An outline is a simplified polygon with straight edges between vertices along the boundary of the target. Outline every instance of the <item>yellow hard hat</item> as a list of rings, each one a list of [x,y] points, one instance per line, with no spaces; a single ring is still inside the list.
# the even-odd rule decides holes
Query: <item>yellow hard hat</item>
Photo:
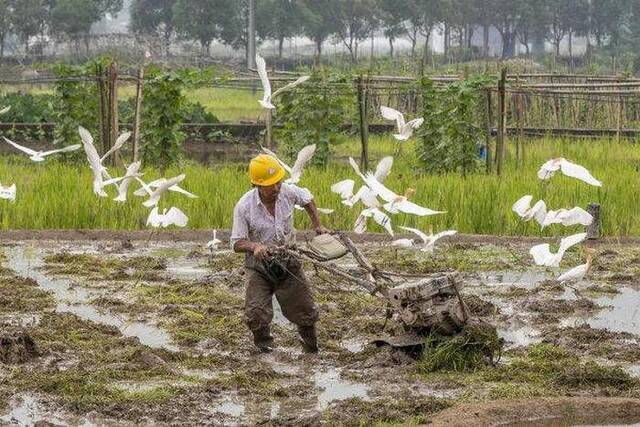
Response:
[[[270,186],[278,183],[284,178],[286,171],[274,157],[265,154],[261,154],[251,160],[249,167],[249,174],[251,182],[255,185],[260,186]]]

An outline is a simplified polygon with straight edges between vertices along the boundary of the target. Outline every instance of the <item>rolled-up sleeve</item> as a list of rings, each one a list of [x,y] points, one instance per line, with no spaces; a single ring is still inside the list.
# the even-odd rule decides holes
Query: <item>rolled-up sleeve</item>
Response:
[[[312,201],[313,201],[313,195],[308,189],[299,187],[291,184],[291,187],[294,197],[296,205],[304,207]]]
[[[232,249],[233,249],[236,242],[240,240],[249,240],[249,225],[245,215],[243,206],[239,203],[234,207],[233,219],[233,223],[230,240],[230,244]]]

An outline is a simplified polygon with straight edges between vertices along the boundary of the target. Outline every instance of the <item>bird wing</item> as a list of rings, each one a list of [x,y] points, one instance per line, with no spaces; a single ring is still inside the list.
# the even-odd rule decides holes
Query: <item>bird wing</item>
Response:
[[[531,207],[531,201],[533,200],[533,196],[529,195],[525,195],[515,203],[512,207],[512,211],[519,215],[523,219]]]
[[[585,275],[588,268],[588,264],[584,264],[573,268],[560,275],[557,279],[560,282],[565,282],[574,280]]]
[[[393,164],[393,156],[387,156],[380,160],[376,168],[375,175],[376,180],[382,183],[386,178],[389,174]]]
[[[564,226],[570,226],[579,224],[582,225],[587,226],[591,225],[594,219],[593,216],[583,209],[579,207],[574,207],[573,209],[569,210],[558,216]]]
[[[397,194],[390,190],[381,183],[375,178],[374,174],[368,173],[364,178],[365,182],[372,192],[379,196],[387,202],[392,202],[396,201],[399,197]]]
[[[578,179],[590,185],[600,187],[602,186],[602,183],[592,176],[590,172],[585,168],[577,164],[571,162],[565,159],[560,162],[561,171],[564,175]]]
[[[1,111],[0,109],[0,115],[3,115],[7,113],[11,110],[11,106],[6,106],[8,107],[4,107]]]
[[[340,195],[341,199],[346,200],[351,198],[354,196],[353,191],[355,184],[355,180],[347,179],[334,184],[330,187],[332,192]]]
[[[390,218],[383,212],[378,209],[371,209],[371,215],[376,223],[383,227],[393,238],[394,232],[392,226]]]
[[[262,147],[263,152],[275,158],[280,164],[290,175],[291,176],[293,175],[293,171],[291,167],[290,167],[285,163],[272,151],[265,147]]]
[[[123,145],[127,142],[131,135],[131,132],[123,132],[117,139],[113,147],[109,150],[102,156],[101,161],[103,161],[111,155],[121,149]]]
[[[562,256],[568,249],[577,244],[585,240],[587,236],[587,233],[579,233],[566,237],[561,240],[559,251],[559,255]]]
[[[175,207],[171,207],[168,212],[165,216],[165,225],[175,225],[179,227],[185,227],[188,222],[188,217],[179,209]]]
[[[286,85],[281,88],[278,89],[271,95],[273,99],[274,98],[278,96],[279,94],[283,92],[291,89],[309,80],[311,76],[302,76],[295,81]]]
[[[358,165],[352,157],[349,157],[349,162],[351,166],[359,177],[366,183],[366,178],[362,173]]]
[[[367,229],[367,218],[368,216],[364,214],[367,209],[366,209],[361,212],[361,213],[356,220],[354,227],[354,232],[358,234],[360,234],[364,233]]]
[[[397,126],[399,131],[401,131],[405,124],[404,117],[402,113],[392,108],[384,106],[381,106],[380,108],[383,118],[390,120],[396,121]]]
[[[141,184],[141,189],[140,189],[133,193],[137,195],[138,195],[142,189],[142,196],[147,195],[152,195],[154,190],[146,183],[141,179],[138,177],[134,178]]]
[[[128,189],[131,183],[135,178],[135,176],[138,172],[141,166],[141,162],[139,161],[131,164],[127,167],[125,179],[123,179],[118,188],[118,196],[113,200],[120,201],[125,201],[127,195]]]
[[[392,242],[393,247],[394,246],[407,248],[412,247],[414,243],[412,239],[408,239],[404,238],[405,239],[399,239]]]
[[[552,177],[555,172],[560,169],[560,165],[558,159],[551,159],[542,165],[538,172],[538,178],[542,180],[546,180]]]
[[[415,234],[425,243],[429,240],[430,236],[420,230],[413,228],[402,226],[398,228],[411,232]]]
[[[433,240],[434,242],[440,239],[445,237],[449,237],[457,234],[457,230],[447,230],[436,234],[433,236]]]
[[[398,210],[404,213],[411,214],[419,216],[426,216],[442,214],[446,213],[446,211],[437,211],[426,208],[418,205],[414,203],[407,200],[402,201],[397,203],[393,203],[394,207]]]
[[[14,147],[19,150],[31,156],[38,154],[36,151],[26,147],[24,147],[12,141],[5,137],[3,137],[6,142]]]
[[[93,138],[90,132],[81,126],[79,126],[78,130],[81,138],[87,159],[95,173],[102,170],[102,163],[100,158],[95,147]]]
[[[170,191],[179,193],[193,199],[198,198],[200,197],[184,189],[178,185],[174,185],[168,189]]]
[[[256,62],[257,71],[263,87],[264,94],[264,98],[268,98],[272,96],[272,91],[270,81],[269,81],[266,69],[266,63],[264,59],[257,53],[255,58]]]
[[[291,175],[294,180],[299,180],[305,165],[313,156],[315,152],[316,148],[316,144],[312,144],[306,146],[299,151],[297,158],[291,171]]]
[[[546,204],[543,200],[539,200],[531,209],[529,214],[528,219],[534,218],[540,225],[543,225],[546,218],[547,213],[547,209]]]
[[[152,209],[147,219],[146,225],[151,226],[156,228],[160,226],[163,218],[162,217],[158,212],[158,208],[157,206]]]
[[[561,210],[556,211],[552,210],[547,212],[543,221],[541,225],[543,229],[544,228],[552,224],[558,223],[557,218],[559,214],[560,214],[562,210]]]
[[[142,183],[145,185],[140,188],[136,190],[133,194],[137,196],[142,197],[152,193],[154,188],[156,188],[161,184],[166,181],[166,178],[160,178],[148,183]]]
[[[407,123],[407,126],[415,130],[416,130],[421,127],[424,122],[424,118],[417,118],[412,120]]]
[[[320,213],[327,215],[331,214],[335,211],[333,209],[323,208],[317,208],[317,211]]]
[[[367,187],[363,185],[354,198],[355,199],[357,195],[359,198],[366,207],[370,209],[376,209],[380,207],[380,203],[377,198],[375,194]]]
[[[75,151],[83,147],[79,144],[74,144],[76,145],[71,145],[60,149],[52,150],[41,153],[41,156],[45,157],[56,153],[63,153]]]
[[[555,256],[550,252],[550,244],[541,244],[535,246],[530,249],[529,253],[533,258],[536,265],[541,266],[549,266],[549,264]]]

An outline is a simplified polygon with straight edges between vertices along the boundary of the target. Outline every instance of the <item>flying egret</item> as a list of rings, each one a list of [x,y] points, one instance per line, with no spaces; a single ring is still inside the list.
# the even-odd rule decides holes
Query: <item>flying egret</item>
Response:
[[[138,172],[141,166],[141,161],[130,164],[127,168],[125,177],[120,183],[118,189],[118,196],[112,200],[118,202],[126,202],[127,198],[128,189],[131,183],[135,180],[136,176],[142,176]]]
[[[2,108],[0,111],[0,115],[3,115],[7,113],[11,110],[11,106],[9,106]]]
[[[426,252],[433,253],[435,248],[435,244],[439,239],[457,234],[457,230],[448,230],[438,233],[434,235],[432,232],[428,235],[425,233],[417,229],[408,227],[400,226],[401,229],[411,232],[415,234],[422,240],[423,244],[421,251]]]
[[[165,192],[169,191],[169,188],[181,182],[186,178],[186,174],[183,174],[167,180],[154,189],[150,187],[143,181],[139,178],[136,178],[137,180],[142,186],[149,195],[149,199],[142,204],[146,207],[152,207],[157,205],[161,197]]]
[[[535,246],[530,249],[530,254],[534,259],[535,264],[539,266],[554,267],[559,267],[562,259],[566,251],[573,246],[585,240],[587,236],[587,233],[579,233],[562,239],[560,245],[558,252],[554,254],[550,252],[550,244],[543,244]]]
[[[357,219],[354,227],[354,231],[359,234],[361,234],[365,232],[367,228],[367,219],[372,217],[375,222],[381,226],[393,237],[394,233],[390,219],[381,209],[381,205],[376,196],[372,192],[368,191],[363,193],[361,200],[365,207],[361,212]]]
[[[327,215],[334,213],[334,210],[332,209],[316,207],[317,211],[320,213]],[[304,207],[298,205],[294,205],[294,208],[298,210],[303,211],[305,210]]]
[[[36,151],[32,149],[22,146],[12,141],[5,137],[3,137],[6,142],[14,147],[30,156],[30,159],[35,162],[44,162],[46,157],[53,154],[59,153],[63,153],[75,151],[81,148],[81,145],[79,144],[72,145],[58,149],[46,151]]]
[[[106,168],[103,165],[103,158],[100,158],[94,144],[93,138],[89,131],[79,125],[78,131],[82,141],[84,150],[91,169],[93,174],[93,192],[100,197],[108,197],[108,194],[104,191],[104,187],[111,184],[115,184],[124,178],[112,179]]]
[[[206,244],[206,248],[209,249],[212,254],[218,249],[218,245],[222,243],[222,241],[221,240],[217,238],[217,231],[215,228],[213,231],[213,238]]]
[[[547,208],[545,203],[543,200],[539,200],[532,208],[531,203],[534,198],[530,195],[526,195],[517,201],[512,207],[512,211],[519,215],[524,221],[529,221],[534,218],[542,226],[547,214]]]
[[[355,181],[350,179],[346,179],[331,186],[331,191],[340,195],[343,204],[349,207],[352,207],[361,199],[363,192],[371,190],[363,184],[355,195],[353,191],[355,187]],[[380,160],[377,165],[375,173],[375,176],[378,181],[382,183],[389,174],[393,164],[393,156],[387,156]],[[351,157],[349,160],[352,167],[360,176],[361,173],[359,167]]]
[[[569,161],[563,158],[555,158],[557,159],[552,159],[543,164],[538,172],[539,179],[544,180],[548,180],[559,170],[566,176],[575,178],[593,186],[601,187],[602,183],[592,176],[590,172],[584,167]]]
[[[594,219],[593,216],[583,209],[579,207],[575,207],[569,210],[565,209],[561,209],[556,211],[549,211],[546,216],[542,224],[542,229],[553,224],[561,224],[565,226],[581,225],[588,226],[592,224]]]
[[[401,141],[405,141],[412,137],[413,131],[419,128],[423,124],[424,120],[423,118],[417,118],[405,123],[404,114],[396,110],[382,105],[380,108],[382,116],[387,120],[391,120],[396,122],[398,133],[393,135],[396,140]]]
[[[316,148],[316,144],[312,144],[306,146],[299,151],[297,158],[292,168],[285,163],[272,151],[267,148],[262,147],[263,152],[275,158],[285,170],[289,173],[290,177],[284,183],[295,184],[299,182],[302,175],[303,170],[305,166],[314,155]]]
[[[272,93],[271,85],[267,73],[265,60],[258,54],[256,54],[256,63],[257,71],[263,87],[263,100],[258,101],[263,108],[272,110],[276,108],[272,103],[272,99],[284,91],[291,89],[309,80],[310,76],[304,76],[291,83],[288,84]]]
[[[8,200],[12,202],[15,202],[17,190],[16,185],[15,183],[10,186],[4,187],[0,182],[0,199],[3,199]]]
[[[586,263],[573,268],[560,275],[557,279],[560,283],[570,283],[582,281],[585,277],[589,271],[592,265],[593,257],[593,249],[587,249],[587,261]]]
[[[185,227],[188,222],[188,217],[179,209],[175,207],[171,207],[168,212],[166,208],[164,209],[162,214],[160,214],[157,205],[151,212],[147,220],[147,225],[156,228],[162,227],[163,228],[173,225],[180,227]]]
[[[172,186],[167,190],[179,193],[193,199],[198,198],[198,196],[184,189],[177,184]],[[167,179],[165,178],[160,178],[146,184],[147,188],[153,189],[157,188],[162,184],[166,183]],[[137,196],[143,197],[149,194],[144,187],[142,187],[132,193]]]
[[[377,180],[373,174],[369,173],[365,178],[365,182],[372,192],[380,197],[388,203],[383,205],[385,210],[393,214],[401,212],[421,216],[427,216],[447,213],[445,211],[435,211],[418,205],[408,200],[409,196],[415,191],[412,189],[408,189],[402,197],[390,190]]]

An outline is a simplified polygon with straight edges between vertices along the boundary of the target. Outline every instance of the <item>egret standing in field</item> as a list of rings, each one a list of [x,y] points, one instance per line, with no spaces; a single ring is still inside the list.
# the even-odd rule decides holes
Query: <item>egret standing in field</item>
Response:
[[[3,137],[6,142],[11,145],[15,148],[28,155],[32,161],[37,162],[44,162],[46,157],[54,154],[72,152],[77,150],[81,148],[81,145],[79,144],[72,145],[58,149],[46,151],[37,151],[20,145],[12,141],[5,137]]]
[[[588,248],[586,249],[587,255],[587,261],[586,263],[573,268],[562,274],[556,279],[562,284],[573,283],[582,281],[588,273],[592,265],[593,259],[594,250]]]
[[[276,108],[272,103],[272,99],[284,91],[291,89],[309,80],[310,76],[304,76],[272,93],[271,84],[268,77],[265,60],[258,54],[256,54],[256,63],[257,71],[263,87],[263,99],[257,102],[264,108],[269,110],[273,110]]]
[[[10,186],[4,187],[0,182],[0,199],[3,199],[8,200],[15,203],[17,190],[15,183]]]
[[[393,135],[396,140],[403,142],[411,138],[415,129],[416,131],[424,122],[424,118],[417,118],[410,121],[406,122],[403,114],[396,110],[382,105],[380,108],[382,116],[387,120],[395,121],[397,126],[398,133]]]
[[[212,256],[214,252],[218,250],[218,246],[223,242],[217,238],[217,231],[215,228],[213,231],[213,238],[207,243],[205,247],[209,250]]]

